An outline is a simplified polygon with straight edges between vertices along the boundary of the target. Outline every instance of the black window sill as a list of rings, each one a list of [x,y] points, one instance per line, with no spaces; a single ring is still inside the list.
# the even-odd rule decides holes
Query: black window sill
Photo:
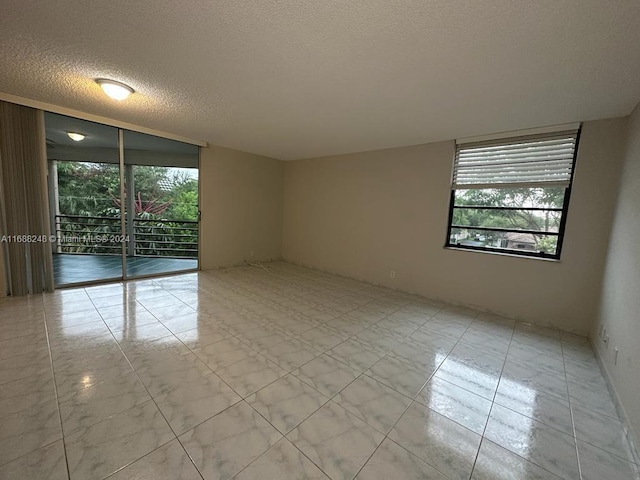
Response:
[[[502,251],[490,250],[482,248],[477,248],[453,245],[445,245],[444,248],[448,250],[460,251],[476,253],[480,253],[494,255],[502,256],[513,257],[521,259],[536,260],[540,260],[555,263],[559,263],[561,258],[556,258],[552,257],[544,256],[522,254],[506,251]]]

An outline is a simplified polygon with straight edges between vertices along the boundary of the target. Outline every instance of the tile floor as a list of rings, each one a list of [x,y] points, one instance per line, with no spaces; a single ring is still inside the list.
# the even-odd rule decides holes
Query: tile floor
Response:
[[[69,290],[29,298],[3,299],[0,306],[0,479],[139,479],[396,479],[507,480],[542,479],[624,480],[640,478],[588,340],[480,313],[284,263],[273,263],[266,270],[249,267]]]

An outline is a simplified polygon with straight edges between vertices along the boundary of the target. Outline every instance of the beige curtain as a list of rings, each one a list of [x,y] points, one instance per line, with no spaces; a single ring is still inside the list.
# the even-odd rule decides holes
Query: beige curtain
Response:
[[[8,294],[18,296],[53,290],[53,275],[52,258],[49,241],[50,231],[47,188],[46,147],[44,116],[42,111],[6,102],[0,102],[0,233],[3,237],[2,249],[3,253]]]

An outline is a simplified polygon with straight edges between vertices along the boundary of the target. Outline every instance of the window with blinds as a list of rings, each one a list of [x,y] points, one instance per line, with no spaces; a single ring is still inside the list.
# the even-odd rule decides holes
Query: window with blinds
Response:
[[[511,138],[457,144],[453,170],[450,214],[446,246],[547,258],[559,259],[560,255],[579,137],[579,128]]]

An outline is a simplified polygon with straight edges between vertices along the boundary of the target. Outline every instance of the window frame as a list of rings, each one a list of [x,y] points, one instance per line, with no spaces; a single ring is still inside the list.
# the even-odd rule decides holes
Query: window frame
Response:
[[[508,188],[545,188],[545,182],[539,182],[536,186],[529,185],[521,187],[502,187],[500,183],[490,186],[484,185],[477,188],[453,188],[453,175],[456,165],[456,156],[459,148],[456,144],[452,170],[452,181],[450,193],[447,233],[444,248],[466,250],[505,255],[552,260],[560,260],[563,246],[567,219],[581,135],[582,125],[577,127],[575,146],[573,154],[571,173],[569,183],[565,188],[562,208],[551,208],[535,207],[529,208],[494,206],[455,206],[456,191],[460,190],[485,189],[491,188],[495,189]],[[456,208],[476,209],[506,211],[510,210],[547,211],[556,211],[561,212],[560,224],[557,232],[549,232],[497,227],[472,227],[453,224],[453,215]],[[460,228],[471,230],[536,234],[552,235],[557,237],[557,245],[555,254],[538,251],[532,251],[521,249],[513,249],[494,247],[467,245],[462,245],[458,243],[451,243],[451,233],[453,228]],[[508,142],[525,135],[514,135],[499,139]]]

